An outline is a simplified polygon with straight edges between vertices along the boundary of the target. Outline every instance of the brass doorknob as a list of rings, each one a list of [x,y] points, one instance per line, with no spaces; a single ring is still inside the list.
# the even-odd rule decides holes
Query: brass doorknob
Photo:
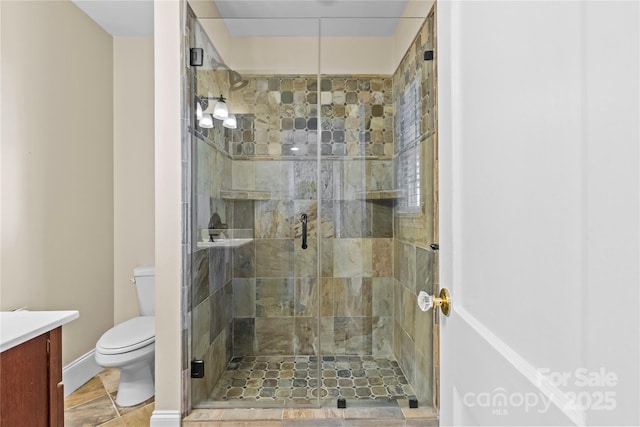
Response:
[[[452,304],[451,297],[449,291],[445,288],[440,290],[439,296],[432,296],[425,292],[421,291],[418,296],[418,305],[422,311],[427,311],[434,307],[440,307],[443,314],[448,317],[452,310]]]

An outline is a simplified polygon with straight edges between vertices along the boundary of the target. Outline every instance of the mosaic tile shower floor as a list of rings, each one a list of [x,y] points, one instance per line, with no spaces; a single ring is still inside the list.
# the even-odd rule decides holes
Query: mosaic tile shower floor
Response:
[[[318,378],[318,356],[247,356],[233,358],[212,392],[212,401],[252,401],[273,404],[308,404],[315,400],[319,389],[321,398],[333,400],[340,398],[364,400],[389,400],[406,399],[416,395],[398,364],[393,358],[366,356],[322,356],[320,378]]]

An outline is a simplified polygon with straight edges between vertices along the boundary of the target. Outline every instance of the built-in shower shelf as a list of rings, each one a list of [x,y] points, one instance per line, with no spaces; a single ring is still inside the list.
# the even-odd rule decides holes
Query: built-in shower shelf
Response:
[[[405,194],[405,190],[397,189],[393,190],[391,189],[389,190],[378,190],[359,192],[358,194],[359,198],[369,200],[394,199],[402,198]]]
[[[271,191],[245,190],[220,190],[220,196],[222,199],[241,200],[267,200],[271,199]]]
[[[209,242],[210,241],[197,242],[197,246],[199,249],[206,248],[215,248],[219,247],[228,248],[234,248],[243,246],[253,241],[253,238],[225,238]]]

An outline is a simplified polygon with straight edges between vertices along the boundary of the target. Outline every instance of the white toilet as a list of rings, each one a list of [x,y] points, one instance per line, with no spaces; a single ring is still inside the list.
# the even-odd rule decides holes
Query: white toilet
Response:
[[[136,405],[148,399],[154,395],[154,365],[155,343],[155,270],[153,266],[134,268],[134,280],[136,286],[140,316],[133,318],[115,326],[103,334],[96,344],[95,360],[101,367],[114,367],[120,369],[120,381],[117,394],[116,403],[123,407]]]

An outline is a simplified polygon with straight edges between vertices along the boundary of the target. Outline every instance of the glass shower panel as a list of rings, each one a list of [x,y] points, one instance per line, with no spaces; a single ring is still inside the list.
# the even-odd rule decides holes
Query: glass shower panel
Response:
[[[399,336],[399,340],[394,341],[394,354],[414,389],[421,406],[437,408],[438,348],[438,317],[435,311],[422,312],[416,305],[417,294],[423,290],[433,295],[438,288],[438,266],[437,251],[430,246],[437,241],[437,171],[436,50],[434,10],[424,20],[406,20],[406,26],[415,28],[414,35],[398,63],[394,73],[394,96],[396,105],[395,128],[394,173],[396,186],[403,191],[397,200],[394,213],[394,274],[395,278],[394,299],[396,306],[394,317],[395,336]],[[412,306],[411,310],[406,309],[407,305]]]
[[[318,197],[324,191],[318,183],[318,21],[314,19],[192,19],[190,30],[194,60],[202,59],[202,66],[191,66],[191,85],[194,104],[190,128],[193,136],[192,255],[191,320],[192,328],[191,359],[204,368],[204,378],[191,378],[192,407],[319,405],[320,375],[318,236]],[[211,128],[207,122],[222,97],[230,115],[235,116],[235,126],[214,118]],[[204,118],[198,116],[198,103]]]
[[[433,15],[426,19],[422,18],[325,18],[321,19],[320,120],[321,185],[331,191],[322,192],[320,209],[326,234],[321,243],[321,302],[320,333],[322,369],[322,391],[328,399],[343,398],[347,405],[396,405],[399,400],[417,399],[421,407],[434,407],[435,339],[433,314],[420,312],[416,303],[418,291],[425,290],[432,294],[437,267],[436,254],[429,245],[434,242],[435,218],[435,63],[425,59],[425,52],[435,50]]]

